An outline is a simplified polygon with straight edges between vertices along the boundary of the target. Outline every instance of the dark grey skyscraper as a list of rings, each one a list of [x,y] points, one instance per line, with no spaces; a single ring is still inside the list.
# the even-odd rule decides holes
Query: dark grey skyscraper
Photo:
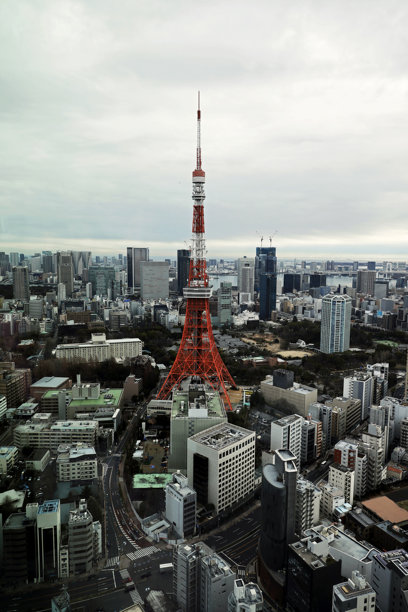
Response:
[[[23,301],[28,302],[30,297],[29,286],[29,280],[28,267],[18,266],[13,268],[13,295],[14,299],[18,299]]]
[[[186,249],[177,250],[177,287],[178,295],[183,295],[183,288],[187,286],[189,273],[190,251]]]
[[[66,288],[66,297],[71,297],[73,292],[74,282],[73,284],[74,274],[74,270],[72,257],[72,253],[69,251],[65,252],[57,252],[57,264],[58,282],[64,284]]]
[[[260,306],[260,320],[267,320],[271,318],[271,312],[276,309],[277,266],[276,247],[257,247],[255,261],[255,290],[259,292]]]
[[[288,545],[295,541],[296,495],[297,470],[296,465],[296,456],[289,450],[280,449],[275,451],[274,464],[265,465],[263,469],[262,492],[262,526],[260,538],[260,549],[261,562],[270,570],[277,571],[283,569],[286,565]]]
[[[149,248],[139,248],[127,247],[127,280],[128,288],[140,287],[141,281],[140,263],[143,261],[149,261]]]

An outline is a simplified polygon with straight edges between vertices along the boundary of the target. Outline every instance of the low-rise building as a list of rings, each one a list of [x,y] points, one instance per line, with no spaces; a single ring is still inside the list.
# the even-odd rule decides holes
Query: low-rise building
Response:
[[[375,612],[376,594],[374,590],[362,575],[356,570],[347,581],[334,586],[333,589],[332,612]]]
[[[25,462],[26,470],[31,471],[43,473],[51,458],[50,450],[38,448],[33,450],[31,454],[26,458]]]
[[[68,389],[72,386],[72,381],[67,377],[47,376],[42,378],[30,386],[30,396],[36,400],[39,401],[42,395],[48,391],[56,391],[62,389]]]
[[[0,446],[0,475],[4,475],[8,474],[11,469],[14,465],[17,459],[18,455],[18,450],[16,446]]]
[[[57,450],[58,455],[56,460],[57,474],[57,480],[60,482],[66,482],[80,480],[92,480],[98,477],[97,456],[94,448],[80,443],[68,445],[60,445]]]
[[[317,402],[317,389],[304,385],[295,382],[292,387],[288,389],[274,385],[274,381],[272,376],[268,376],[265,380],[261,382],[261,391],[264,397],[266,403],[270,404],[275,401],[284,399],[290,404],[292,405],[294,414],[298,414],[306,418],[308,414],[309,406],[313,403]]]
[[[70,344],[65,344],[57,345],[55,353],[57,358],[62,359],[74,360],[78,359],[88,361],[96,361],[101,362],[112,358],[120,361],[137,357],[142,354],[143,344],[141,340],[136,338],[130,338],[107,340],[105,334],[101,333],[92,334],[91,341],[86,343]]]
[[[13,440],[18,449],[22,449],[25,446],[30,446],[34,448],[46,448],[55,451],[60,444],[69,444],[77,442],[81,442],[95,448],[98,429],[98,425],[96,421],[87,420],[89,421],[58,421],[51,425],[47,424],[38,424],[28,423],[23,425],[19,425],[14,429],[13,436]]]

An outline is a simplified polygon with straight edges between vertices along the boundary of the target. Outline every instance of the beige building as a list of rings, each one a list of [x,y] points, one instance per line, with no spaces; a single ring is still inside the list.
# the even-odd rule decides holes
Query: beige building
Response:
[[[293,386],[287,389],[276,386],[273,385],[273,376],[268,376],[265,380],[261,382],[261,391],[264,397],[266,403],[270,404],[278,400],[285,400],[292,405],[294,414],[298,414],[306,418],[308,413],[309,406],[313,403],[317,402],[318,389],[297,383],[294,383]]]
[[[34,448],[47,448],[55,451],[60,444],[71,444],[77,442],[82,442],[90,446],[95,446],[98,429],[98,423],[94,421],[89,420],[87,421],[57,421],[52,425],[28,423],[24,425],[20,425],[15,428],[13,434],[14,442],[15,446],[20,449],[26,446],[30,446]]]
[[[97,460],[96,453],[94,447],[88,447],[80,442],[72,445],[60,445],[57,450],[58,454],[56,462],[57,474],[57,480],[60,482],[65,482],[79,480],[92,480],[98,477]]]
[[[136,338],[128,338],[113,340],[106,340],[106,335],[101,333],[92,334],[91,341],[86,343],[70,344],[61,344],[56,347],[56,357],[62,359],[74,360],[79,359],[87,361],[96,361],[101,362],[110,359],[124,360],[128,358],[134,358],[142,355],[143,344],[141,340]]]

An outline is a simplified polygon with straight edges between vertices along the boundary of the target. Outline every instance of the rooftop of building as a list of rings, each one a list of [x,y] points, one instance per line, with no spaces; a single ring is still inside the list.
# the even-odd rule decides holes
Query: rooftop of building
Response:
[[[38,507],[38,514],[43,514],[47,513],[58,512],[60,507],[60,502],[59,498],[54,500],[48,500],[46,501]]]
[[[364,586],[359,586],[355,584],[350,580],[346,582],[338,584],[333,587],[340,599],[345,600],[354,600],[357,595],[367,595],[374,592],[372,587],[364,580]]]
[[[32,461],[41,461],[44,457],[45,455],[49,454],[49,450],[47,449],[41,448],[43,449],[37,448],[39,449],[34,449],[27,459],[27,460]]]
[[[284,427],[285,427],[296,422],[302,423],[303,419],[300,415],[296,414],[292,414],[273,421],[273,426]]]
[[[246,438],[253,437],[256,437],[254,432],[229,423],[221,423],[194,435],[190,437],[190,440],[201,443],[205,446],[210,447],[216,450],[221,450]]]
[[[399,541],[401,545],[406,545],[408,542],[408,526],[407,521],[403,521],[402,523],[398,524],[393,523],[387,520],[377,523],[376,527],[382,531],[388,533],[390,533],[395,540]]]
[[[50,377],[44,377],[39,380],[31,385],[31,387],[38,388],[47,387],[56,389],[62,385],[69,382],[69,378],[65,377],[58,377],[52,376]]]
[[[298,383],[295,382],[291,388],[281,390],[287,392],[292,392],[300,394],[305,395],[312,392],[317,392],[316,388],[308,386],[304,384]],[[261,384],[266,384],[272,386],[276,388],[282,388],[274,385],[273,380],[273,376],[267,376],[265,380],[263,380]]]
[[[18,453],[18,451],[17,447],[13,446],[0,446],[0,456],[1,456],[6,458]]]
[[[72,399],[70,403],[70,407],[103,406],[119,406],[123,392],[123,389],[113,389],[111,388],[106,390],[101,390],[100,394],[98,398],[80,399]]]
[[[57,461],[68,460],[73,461],[77,461],[85,459],[91,459],[96,458],[96,452],[93,447],[89,447],[83,446],[75,447],[60,445],[57,450],[58,454]]]
[[[208,410],[208,417],[196,415],[200,418],[208,418],[225,416],[225,409],[219,393],[211,388],[201,384],[189,384],[189,383],[174,391],[173,394],[171,409],[171,418],[189,418],[189,408],[198,409],[203,408]]]
[[[334,525],[327,523],[305,530],[304,537],[300,541],[305,549],[312,544],[322,544],[326,541],[328,548],[324,545],[321,550],[323,550],[335,557],[335,551],[344,553],[363,563],[368,563],[371,559],[371,551],[377,550],[364,545]],[[320,554],[317,551],[316,555],[313,552],[313,556]]]
[[[373,520],[371,516],[370,516],[366,513],[360,508],[357,508],[349,512],[349,518],[350,518],[357,522],[363,527],[370,527],[376,524],[376,521]]]
[[[98,428],[98,423],[92,420],[74,421],[57,421],[49,428],[54,431],[58,430],[62,431],[67,430],[67,431],[72,430],[89,430]]]
[[[402,508],[389,498],[385,496],[379,496],[362,502],[363,507],[383,520],[388,520],[393,523],[397,523],[408,520],[408,511]]]
[[[21,512],[17,513],[13,513],[9,515],[4,524],[3,527],[4,530],[13,529],[20,529],[27,526],[35,524],[35,519],[28,519],[25,513]]]
[[[213,554],[203,557],[202,563],[206,566],[207,570],[213,578],[227,576],[233,574],[232,570],[227,562],[215,553],[211,553]]]
[[[153,474],[135,474],[133,477],[133,488],[137,488],[139,489],[143,488],[147,489],[154,488],[165,488],[172,480],[172,474],[161,474],[155,473]]]
[[[381,565],[385,568],[391,565],[401,574],[399,575],[408,576],[408,552],[403,549],[396,549],[396,550],[385,552],[380,552],[374,555],[375,560]]]

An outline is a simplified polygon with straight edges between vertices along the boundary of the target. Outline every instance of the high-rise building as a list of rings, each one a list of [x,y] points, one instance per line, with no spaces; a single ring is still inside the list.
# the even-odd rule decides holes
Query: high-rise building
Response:
[[[259,551],[261,565],[268,570],[277,571],[282,570],[286,565],[288,545],[295,541],[296,503],[296,484],[298,472],[295,462],[296,458],[294,454],[287,450],[276,450],[274,457],[274,464],[265,465],[263,469],[262,486],[262,524],[260,536]]]
[[[288,548],[286,591],[286,598],[287,608],[295,612],[329,612],[333,586],[341,581],[341,561],[334,559],[331,555],[327,544],[322,538],[309,536],[290,544]]]
[[[369,409],[373,402],[374,384],[374,378],[371,373],[354,372],[353,376],[348,376],[344,378],[343,385],[343,396],[346,398],[359,399],[361,402],[361,420],[366,419],[369,415]]]
[[[269,247],[257,247],[256,250],[255,262],[254,283],[255,291],[259,292],[260,288],[260,274],[276,274],[277,270],[276,248],[271,246]]]
[[[254,287],[254,274],[255,270],[254,265],[254,258],[249,258],[245,257],[238,259],[238,292],[244,294],[249,294],[251,300],[253,299]]]
[[[110,266],[90,266],[88,270],[88,277],[89,281],[92,285],[92,291],[93,295],[98,295],[102,297],[107,297],[114,299],[118,293],[115,271],[114,267]]]
[[[140,264],[143,261],[149,261],[149,248],[141,248],[127,247],[127,281],[129,289],[139,288],[141,283],[141,279]]]
[[[312,482],[300,476],[297,478],[296,491],[296,511],[295,532],[301,538],[305,530],[317,525],[319,523],[320,515],[321,490]]]
[[[381,400],[387,395],[388,391],[388,383],[389,367],[389,363],[382,362],[384,363],[367,364],[366,368],[368,373],[370,373],[374,378],[374,383],[373,396],[372,400],[374,404],[379,405]]]
[[[228,612],[261,612],[263,609],[263,594],[258,584],[250,583],[245,584],[241,578],[234,581],[234,588],[228,598]]]
[[[61,534],[61,530],[60,499],[46,501],[38,507],[38,512],[36,517],[37,525],[37,569],[38,577],[40,581],[59,577],[60,546]]]
[[[260,313],[259,315],[261,320],[270,320],[272,311],[276,310],[276,294],[277,278],[276,273],[271,274],[269,273],[260,274],[260,288],[259,292],[260,308]]]
[[[177,252],[177,287],[178,295],[183,295],[183,289],[187,286],[188,282],[190,259],[190,251],[186,249],[178,249]]]
[[[94,557],[94,545],[93,518],[87,507],[86,499],[80,499],[78,508],[70,511],[69,515],[68,524],[69,563],[70,573],[74,575],[88,573],[92,568]]]
[[[302,274],[285,273],[283,282],[282,293],[292,293],[295,291],[300,291],[302,282]]]
[[[15,267],[18,266],[20,260],[19,257],[19,253],[17,252],[11,252],[9,255],[9,262],[11,267]]]
[[[351,300],[350,296],[344,295],[339,295],[331,293],[323,297],[322,302],[320,351],[328,354],[346,351],[349,349],[350,341]]]
[[[145,300],[152,300],[167,299],[169,296],[169,265],[167,262],[141,261],[139,265],[140,271],[140,284],[141,298]]]
[[[359,450],[367,456],[367,490],[372,491],[376,489],[381,485],[383,473],[383,468],[385,459],[384,440],[384,435],[380,426],[373,424],[369,424],[367,432],[362,434],[362,440],[359,444]]]
[[[300,415],[294,414],[277,420],[271,423],[271,435],[270,450],[275,451],[282,449],[288,450],[294,455],[296,464],[299,468],[301,459],[302,439],[302,425],[304,420]]]
[[[367,295],[374,296],[375,290],[374,286],[376,277],[376,270],[359,270],[357,273],[357,284],[356,289],[357,293],[361,293]]]
[[[194,544],[180,544],[174,548],[173,557],[173,591],[176,597],[178,605],[182,612],[225,612],[228,608],[228,597],[233,589],[236,576],[227,563],[202,541]]]
[[[370,585],[365,578],[358,570],[352,571],[352,578],[349,578],[347,582],[340,583],[334,586],[333,589],[332,612],[375,612],[376,594],[374,590]]]
[[[408,553],[402,549],[397,549],[387,552],[380,552],[374,555],[371,584],[376,593],[376,608],[382,612],[406,612],[407,608],[408,592]]]
[[[72,255],[70,251],[66,252],[57,252],[57,266],[58,282],[64,284],[66,289],[66,297],[72,297],[73,290],[74,286],[74,270],[73,266]]]
[[[25,302],[29,301],[30,294],[29,287],[29,277],[28,268],[23,266],[13,267],[13,298],[17,300],[21,300]]]
[[[232,301],[232,283],[228,282],[221,282],[220,287],[218,291],[218,318],[220,326],[225,325],[230,323],[232,318],[232,313],[231,309]]]
[[[166,504],[165,516],[172,526],[178,537],[183,539],[194,535],[196,524],[196,507],[197,497],[196,492],[192,488],[188,486],[188,478],[179,472],[173,474],[172,482],[168,483],[165,490]]]
[[[329,469],[328,483],[340,489],[343,493],[345,502],[353,506],[354,496],[354,491],[355,487],[354,482],[355,477],[354,470],[351,470],[350,468],[340,464],[332,464]]]
[[[189,484],[197,493],[197,501],[204,505],[212,503],[217,514],[244,500],[254,491],[255,458],[255,432],[251,431],[230,423],[224,423],[212,427],[190,437],[187,442],[187,472]]]

